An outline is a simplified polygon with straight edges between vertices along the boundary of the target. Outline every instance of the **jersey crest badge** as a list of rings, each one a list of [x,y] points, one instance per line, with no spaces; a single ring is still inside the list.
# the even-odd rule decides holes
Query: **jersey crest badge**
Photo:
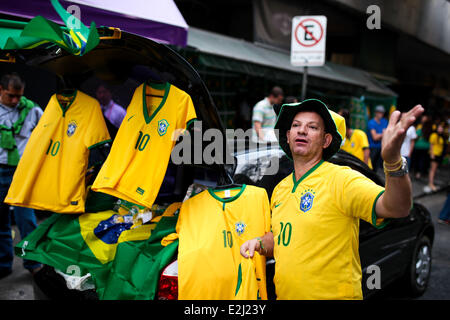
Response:
[[[236,223],[235,226],[236,233],[240,236],[245,232],[246,224],[240,221]]]
[[[75,121],[71,121],[68,125],[67,134],[68,137],[71,137],[75,132],[77,127],[77,123]]]
[[[167,133],[167,129],[169,125],[168,121],[164,119],[163,119],[159,121],[158,122],[158,128],[157,130],[159,135],[162,136]]]
[[[309,211],[312,207],[313,205],[313,201],[315,196],[315,192],[310,189],[308,189],[303,192],[300,199],[300,210],[304,212],[305,212]]]

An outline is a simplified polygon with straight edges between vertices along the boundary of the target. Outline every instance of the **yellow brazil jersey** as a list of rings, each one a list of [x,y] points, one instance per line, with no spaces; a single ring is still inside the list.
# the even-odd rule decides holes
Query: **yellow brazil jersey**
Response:
[[[146,207],[151,208],[161,186],[169,161],[171,152],[176,141],[176,135],[187,126],[188,122],[196,118],[196,114],[191,98],[187,93],[168,83],[147,85],[143,83],[135,91],[124,119],[118,131],[109,155],[92,186],[92,190],[110,194],[117,197]]]
[[[37,126],[32,133],[14,175],[13,180],[5,200],[9,204],[62,213],[77,213],[84,212],[86,190],[85,183],[85,175],[88,163],[89,149],[104,143],[111,141],[100,106],[98,101],[78,90],[65,107],[59,101],[56,94],[52,96]]]
[[[377,185],[360,173],[349,168],[335,165],[325,161],[321,161],[296,182],[294,174],[289,175],[275,187],[271,200],[272,218],[272,229],[274,237],[274,257],[276,261],[274,282],[278,299],[362,299],[361,279],[362,275],[358,249],[359,245],[359,218],[367,221],[380,228],[387,222],[377,218],[375,212],[375,203],[379,196],[384,192],[384,188]]]
[[[253,186],[244,185],[239,188],[217,191],[210,189],[204,191],[185,201],[181,208],[176,229],[179,236],[178,269],[179,293],[179,300],[193,299],[222,300],[245,299],[254,300],[267,298],[265,278],[265,258],[256,253],[253,259],[245,259],[240,254],[240,246],[246,241],[270,231],[270,212],[268,196],[264,189]]]
[[[435,132],[430,135],[429,141],[432,146],[432,149],[433,155],[437,156],[441,156],[443,152],[444,148],[444,141],[443,137],[440,136]]]
[[[369,148],[369,144],[367,136],[365,132],[361,130],[357,129],[353,129],[351,137],[345,139],[344,144],[341,148],[345,151],[353,155],[362,161],[364,161],[364,149]],[[369,165],[368,165],[371,169],[373,168],[369,157]]]

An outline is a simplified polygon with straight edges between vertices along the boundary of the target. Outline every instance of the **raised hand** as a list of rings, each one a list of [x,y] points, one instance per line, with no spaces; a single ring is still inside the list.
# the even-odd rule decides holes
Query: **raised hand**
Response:
[[[391,116],[387,127],[383,135],[382,142],[381,156],[386,163],[394,163],[398,161],[401,157],[400,152],[401,146],[403,142],[406,135],[407,130],[424,111],[424,109],[421,105],[417,105],[407,112],[403,113],[397,110],[393,112]]]

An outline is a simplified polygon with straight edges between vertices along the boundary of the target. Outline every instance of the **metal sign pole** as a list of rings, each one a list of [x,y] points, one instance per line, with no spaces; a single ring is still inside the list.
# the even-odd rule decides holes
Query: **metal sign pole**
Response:
[[[304,100],[306,96],[307,80],[308,66],[304,66],[303,75],[302,83],[301,98],[302,102]]]

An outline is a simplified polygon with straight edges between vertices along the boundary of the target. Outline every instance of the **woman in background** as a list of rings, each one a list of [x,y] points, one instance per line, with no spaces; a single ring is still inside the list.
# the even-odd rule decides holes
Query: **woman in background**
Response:
[[[429,166],[429,158],[430,160],[429,151],[430,147],[429,138],[432,131],[432,124],[431,120],[428,115],[423,115],[420,122],[416,128],[416,133],[418,137],[416,140],[413,153],[412,159],[412,163],[415,173],[416,179],[420,179],[422,175],[425,176],[427,175]]]
[[[434,184],[434,178],[438,167],[442,162],[444,155],[445,138],[444,135],[444,127],[443,123],[439,123],[437,127],[436,131],[431,134],[429,139],[430,145],[430,150],[429,148],[431,164],[429,175],[429,179],[428,186],[432,191],[438,190]]]

